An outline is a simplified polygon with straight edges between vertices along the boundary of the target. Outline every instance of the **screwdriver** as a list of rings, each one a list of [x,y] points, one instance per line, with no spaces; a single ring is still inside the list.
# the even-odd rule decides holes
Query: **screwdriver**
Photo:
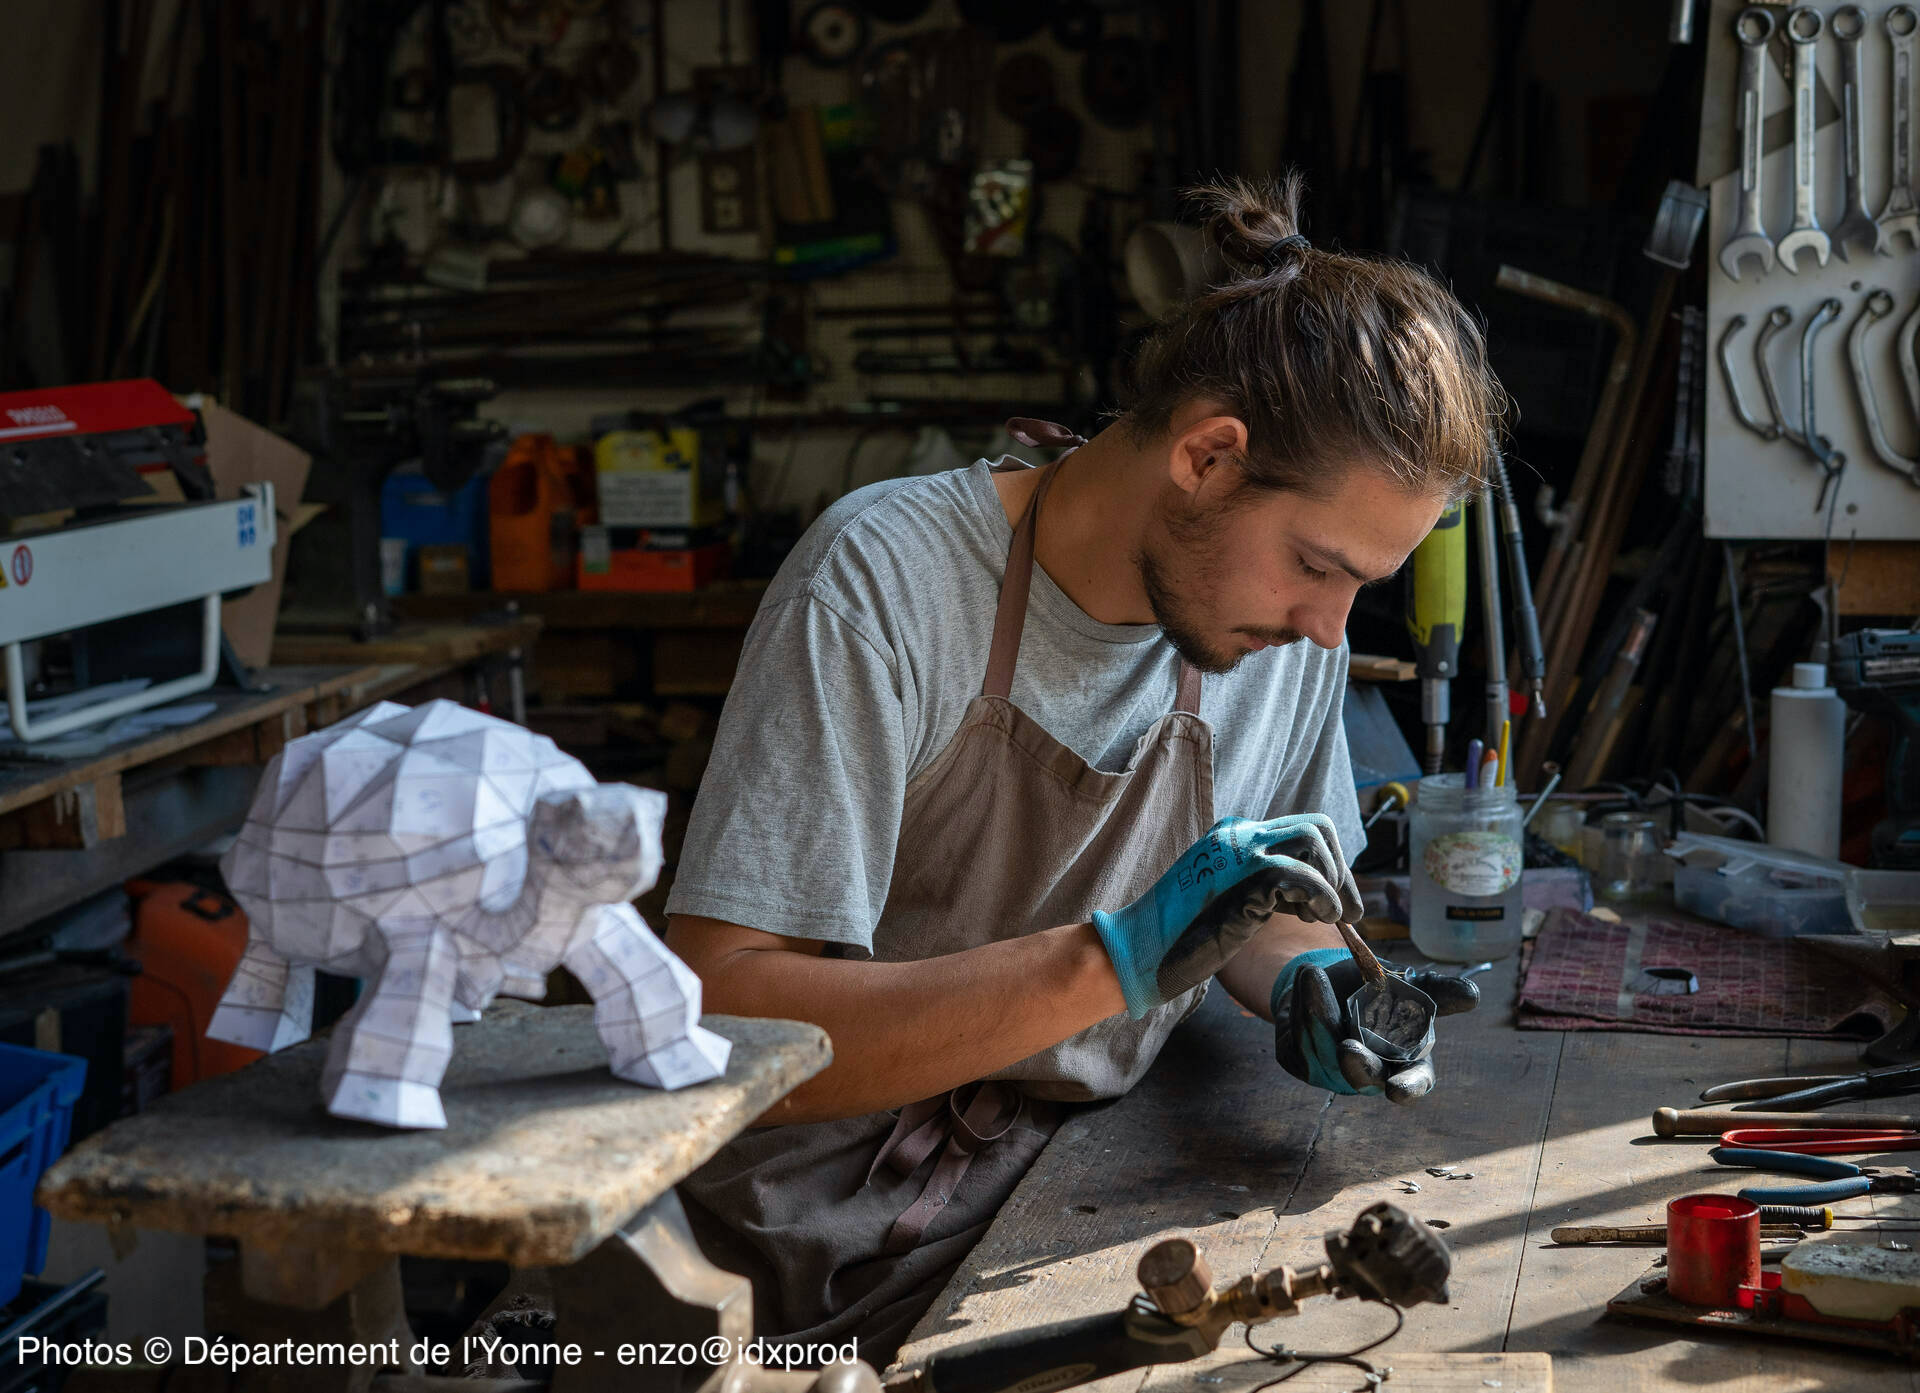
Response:
[[[1363,823],[1363,833],[1369,832],[1374,824],[1387,813],[1397,808],[1403,808],[1409,805],[1411,795],[1406,785],[1393,780],[1381,786],[1380,795],[1373,809]]]

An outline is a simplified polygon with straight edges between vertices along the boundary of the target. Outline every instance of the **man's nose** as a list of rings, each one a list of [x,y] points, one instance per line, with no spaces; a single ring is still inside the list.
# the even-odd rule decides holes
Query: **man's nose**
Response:
[[[1353,598],[1349,595],[1338,599],[1331,597],[1298,605],[1289,616],[1289,626],[1321,648],[1334,649],[1339,647],[1345,636],[1345,627]]]

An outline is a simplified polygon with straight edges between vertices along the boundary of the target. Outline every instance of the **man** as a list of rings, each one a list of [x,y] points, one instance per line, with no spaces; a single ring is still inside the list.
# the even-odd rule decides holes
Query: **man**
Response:
[[[753,624],[669,903],[669,943],[702,977],[711,1011],[812,1020],[833,1037],[834,1063],[682,1186],[697,1233],[717,1262],[753,1277],[764,1332],[804,1343],[859,1337],[864,1358],[884,1364],[1051,1134],[1064,1104],[1124,1093],[1216,976],[1238,1002],[1275,1022],[1279,1063],[1316,1087],[1409,1100],[1434,1086],[1430,1061],[1385,1066],[1339,1009],[1360,979],[1332,924],[1362,912],[1343,850],[1361,845],[1357,803],[1341,723],[1347,612],[1359,587],[1391,578],[1450,502],[1478,482],[1501,401],[1476,328],[1444,290],[1416,269],[1315,251],[1296,233],[1298,186],[1213,189],[1210,234],[1235,275],[1161,326],[1135,362],[1133,397],[1120,421],[1045,470],[973,468],[864,488],[827,510],[782,569]],[[1443,1013],[1473,1005],[1472,984],[1416,973]],[[1030,443],[1068,443],[1060,428],[1022,422]]]

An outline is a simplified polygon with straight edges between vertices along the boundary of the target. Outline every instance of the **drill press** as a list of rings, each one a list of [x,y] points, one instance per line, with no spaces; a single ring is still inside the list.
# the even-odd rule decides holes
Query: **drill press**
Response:
[[[1892,726],[1892,750],[1886,773],[1887,818],[1874,827],[1871,839],[1871,864],[1882,869],[1920,870],[1920,737],[1920,651],[1920,632],[1868,628],[1842,636],[1831,653],[1830,670],[1835,691],[1855,709],[1888,718]]]

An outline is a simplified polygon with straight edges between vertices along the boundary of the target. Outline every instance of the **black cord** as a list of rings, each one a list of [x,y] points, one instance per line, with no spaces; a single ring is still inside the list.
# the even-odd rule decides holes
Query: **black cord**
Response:
[[[1394,1313],[1394,1324],[1390,1331],[1348,1352],[1310,1352],[1289,1350],[1279,1346],[1265,1347],[1254,1341],[1251,1325],[1243,1328],[1243,1339],[1249,1348],[1267,1360],[1297,1365],[1287,1371],[1255,1386],[1247,1393],[1259,1393],[1289,1380],[1313,1365],[1325,1363],[1345,1364],[1361,1370],[1369,1380],[1368,1386],[1377,1388],[1383,1376],[1371,1363],[1360,1357],[1397,1336],[1404,1326],[1405,1316],[1403,1309],[1393,1302],[1382,1298],[1364,1297],[1360,1300],[1386,1307]]]

